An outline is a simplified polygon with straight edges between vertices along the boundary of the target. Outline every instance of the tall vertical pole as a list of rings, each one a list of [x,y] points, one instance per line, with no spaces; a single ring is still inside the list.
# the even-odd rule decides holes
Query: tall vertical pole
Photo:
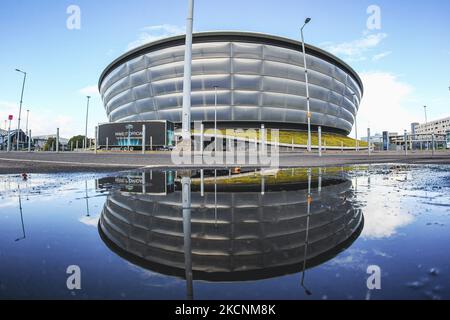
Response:
[[[309,18],[307,18],[302,28],[301,27],[302,48],[304,61],[305,77],[306,90],[307,100],[307,111],[308,133],[308,139],[307,148],[308,152],[311,152],[311,118],[310,105],[309,86],[309,82],[307,65],[306,60],[306,54],[303,30],[307,23],[308,23],[312,20]]]
[[[88,133],[88,123],[89,107],[89,102],[91,97],[89,96],[87,96],[87,104],[86,115],[85,132],[85,139],[84,146],[86,150],[88,147],[87,137]]]
[[[368,148],[368,155],[371,156],[371,135],[370,128],[368,128],[367,131]]]
[[[27,75],[27,73],[18,69],[16,69],[16,70],[24,75],[23,80],[21,95],[20,105],[19,108],[18,125],[16,141],[16,148],[18,152],[19,150],[20,132],[21,113],[22,108],[24,91]]]
[[[192,64],[192,53],[193,31],[194,2],[195,0],[189,0],[189,5],[187,21],[186,33],[185,56],[183,90],[183,96],[182,119],[182,140],[190,142],[191,138],[191,86]]]

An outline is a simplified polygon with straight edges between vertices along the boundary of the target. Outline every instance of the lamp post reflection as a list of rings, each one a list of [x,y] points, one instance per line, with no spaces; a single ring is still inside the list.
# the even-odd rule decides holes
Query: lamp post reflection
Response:
[[[215,170],[214,175],[214,203],[215,221],[215,227],[217,228],[218,217],[217,214],[217,170]]]
[[[307,257],[309,238],[310,217],[311,211],[312,195],[311,191],[312,173],[311,169],[308,169],[308,183],[307,204],[307,220],[306,233],[304,247],[304,252],[303,267],[302,274],[301,285],[307,295],[312,295],[312,293],[305,285],[306,266],[307,264]]]
[[[90,217],[89,201],[88,190],[87,179],[85,182],[85,193],[86,209],[87,217]]]
[[[22,231],[22,235],[21,237],[16,239],[15,242],[17,242],[26,239],[26,235],[24,222],[23,215],[23,211],[21,197],[21,190],[19,184],[18,186],[18,190],[19,206],[21,221]]]
[[[191,177],[182,177],[182,197],[183,223],[184,245],[185,266],[185,270],[187,291],[187,296],[188,300],[194,300],[193,287],[192,257],[191,232]]]

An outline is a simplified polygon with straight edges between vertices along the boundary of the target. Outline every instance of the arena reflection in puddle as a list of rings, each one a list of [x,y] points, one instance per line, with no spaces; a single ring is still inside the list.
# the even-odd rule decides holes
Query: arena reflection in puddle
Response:
[[[309,295],[307,270],[328,261],[347,248],[358,238],[363,228],[364,220],[361,210],[352,206],[354,195],[351,180],[338,169],[309,169],[289,169],[272,171],[209,170],[189,171],[160,171],[137,173],[99,179],[96,186],[100,189],[110,189],[99,223],[99,232],[103,240],[112,251],[134,264],[160,274],[186,279],[188,299],[194,297],[193,280],[201,280],[211,282],[238,282],[271,278],[301,272],[301,285]]]

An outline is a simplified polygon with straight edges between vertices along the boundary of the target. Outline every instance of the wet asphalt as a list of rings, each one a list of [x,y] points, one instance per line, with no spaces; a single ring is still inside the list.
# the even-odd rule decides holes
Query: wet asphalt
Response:
[[[235,163],[216,165],[201,164],[187,165],[175,165],[172,160],[171,153],[150,153],[143,155],[139,153],[97,153],[63,152],[59,153],[41,152],[32,153],[22,152],[0,152],[0,174],[41,173],[88,172],[112,172],[135,169],[152,168],[177,168],[220,167],[234,167],[239,165]],[[281,153],[279,159],[279,167],[283,168],[294,167],[324,167],[348,165],[392,163],[413,164],[450,164],[450,151],[439,151],[433,155],[429,152],[403,153],[405,152],[375,152],[369,156],[367,152],[354,153],[346,153],[328,152],[319,157],[317,153],[308,154],[304,152]],[[252,163],[241,167],[259,167],[264,165]]]

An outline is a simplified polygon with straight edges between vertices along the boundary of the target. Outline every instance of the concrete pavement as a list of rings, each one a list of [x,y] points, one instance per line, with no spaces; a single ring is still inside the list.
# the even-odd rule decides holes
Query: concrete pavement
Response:
[[[115,171],[146,168],[182,168],[205,167],[216,167],[205,165],[189,165],[180,167],[173,164],[171,158],[171,154],[166,152],[149,153],[145,155],[138,153],[101,153],[97,154],[91,153],[66,152],[62,153],[38,152],[34,153],[20,152],[0,152],[0,174],[33,173],[76,172],[84,172]],[[308,154],[304,152],[280,153],[280,167],[284,168],[291,167],[324,167],[361,164],[396,163],[413,164],[450,164],[450,151],[439,151],[433,156],[428,152],[421,152],[409,153],[406,157],[403,152],[375,152],[369,157],[367,152],[349,153],[327,152],[320,158],[317,153]],[[219,165],[218,167],[232,167],[236,165]],[[258,167],[253,164],[248,167]]]

